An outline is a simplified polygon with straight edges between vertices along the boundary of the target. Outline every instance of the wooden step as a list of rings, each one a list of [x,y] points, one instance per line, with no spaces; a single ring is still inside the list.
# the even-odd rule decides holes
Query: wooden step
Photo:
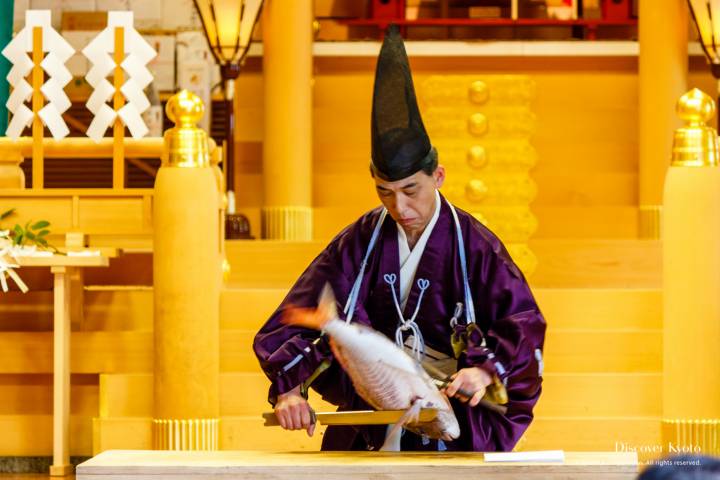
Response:
[[[576,450],[589,449],[611,449],[615,440],[620,445],[646,445],[656,433],[655,416],[659,414],[660,375],[638,374],[546,374],[544,391],[536,410],[537,419],[522,445],[527,449],[564,448]],[[260,428],[259,413],[271,410],[265,398],[268,382],[262,374],[221,374],[221,410],[224,417],[222,422],[223,448],[280,449],[290,439],[300,442],[298,448],[316,449],[320,438],[309,439],[295,431],[283,436],[279,430]],[[145,426],[152,413],[152,374],[115,374],[101,376],[100,417],[94,421],[103,432],[96,431],[96,442],[105,442],[107,448],[149,448],[150,435]],[[50,451],[50,441],[34,441],[35,438],[51,438],[51,415],[47,413],[6,413],[0,414],[0,426],[6,434],[0,439],[0,454],[5,455],[47,455]],[[91,406],[86,394],[73,387],[73,399],[85,405],[81,415],[72,415],[73,455],[89,455]],[[603,421],[615,426],[617,438],[612,440],[608,431],[588,433],[583,430],[588,424],[597,430],[600,426],[595,416],[607,416]],[[317,410],[330,411],[335,408],[323,403],[313,391],[310,402]],[[258,444],[248,445],[242,433],[247,426],[254,426],[250,434],[258,434]],[[547,432],[563,442],[554,447],[546,439]],[[21,393],[25,396],[34,393],[47,397],[47,390]],[[1,388],[2,397],[6,397],[9,391]],[[27,435],[29,431],[34,432],[31,441]],[[642,427],[649,431],[636,431]],[[605,443],[592,443],[600,439]],[[563,425],[570,425],[564,432]]]
[[[650,330],[549,330],[546,337],[545,354],[545,368],[548,373],[612,372],[661,372],[662,360],[661,331]],[[106,373],[151,372],[153,363],[153,334],[149,331],[73,332],[71,340],[71,373]],[[0,365],[0,374],[52,373],[52,332],[0,332],[0,349],[3,353],[4,360]],[[258,372],[259,366],[251,347],[256,330],[224,330],[220,340],[220,369],[224,372]]]
[[[53,409],[53,379],[51,374],[0,374],[0,415],[52,415]],[[98,407],[99,399],[98,375],[71,374],[70,414],[74,415],[92,417],[97,416],[99,411]]]
[[[73,332],[71,336],[71,373],[144,372],[151,372],[153,357],[153,332],[143,331],[120,332]],[[0,362],[0,373],[52,373],[52,332],[0,332],[0,349],[3,353],[3,362]]]
[[[100,379],[100,417],[134,417],[151,416],[153,411],[153,374],[103,374]],[[260,415],[264,412],[273,411],[267,399],[268,389],[270,385],[269,380],[261,373],[221,373],[220,378],[220,411],[222,416],[245,415]],[[334,411],[335,407],[323,401],[316,392],[310,391],[310,402],[317,411]]]
[[[584,373],[609,372],[628,373],[637,372],[650,373],[662,371],[662,330],[639,330],[625,329],[609,330],[587,329],[550,329],[546,334],[544,353],[545,371],[549,373]],[[252,351],[252,344],[256,330],[225,330],[221,339],[221,370],[228,372],[257,372],[259,368],[257,359]]]
[[[147,252],[127,252],[122,255],[110,259],[109,267],[95,267],[83,269],[85,285],[152,285],[153,281],[152,272],[152,254]],[[32,291],[48,291],[52,290],[53,281],[50,269],[45,267],[23,267],[17,272]],[[14,292],[18,289],[10,283]]]
[[[226,254],[231,267],[230,279],[228,283],[234,286],[256,288],[267,288],[290,287],[298,277],[325,246],[325,242],[291,242],[266,240],[256,241],[226,241]]]
[[[255,416],[251,417],[220,417],[220,450],[257,450],[280,451],[319,451],[325,427],[319,425],[313,437],[308,437],[305,431],[289,431],[283,430],[279,427],[264,427],[262,418]],[[152,417],[107,417],[93,419],[93,437],[94,454],[113,449],[152,450]]]
[[[590,374],[545,374],[543,381],[543,393],[535,411],[536,416],[567,417],[596,416],[659,416],[661,412],[661,374],[594,373]],[[100,399],[100,417],[134,417],[151,416],[153,411],[153,374],[109,374],[101,376]],[[262,373],[223,373],[220,377],[220,411],[223,416],[259,415],[272,409],[267,400],[269,381]],[[334,411],[335,407],[323,401],[316,392],[311,391],[310,403],[316,411]]]
[[[93,285],[85,287],[84,298],[84,318],[81,324],[73,327],[77,330],[90,331],[153,330],[153,290],[151,286],[103,286]],[[262,289],[230,287],[221,291],[220,304],[221,329],[244,328],[259,328],[279,304],[287,293],[286,288]],[[53,323],[53,299],[51,291],[31,291],[27,293],[11,292],[0,294],[0,331],[51,331]]]
[[[651,416],[613,417],[591,416],[593,417],[536,417],[515,449],[528,451],[537,450],[560,449],[572,451],[627,451],[632,448],[638,451],[641,460],[658,457],[658,453],[648,452],[640,452],[640,449],[650,449],[661,445],[660,426],[660,417]]]
[[[529,206],[538,221],[538,227],[532,239],[550,239],[561,238],[584,239],[637,239],[639,232],[638,207],[632,204],[600,205],[586,205],[540,202],[535,202]],[[313,209],[314,220],[313,233],[315,239],[327,242],[333,238],[348,225],[355,221],[366,212],[379,204],[378,203],[356,203],[340,206],[319,206]],[[260,216],[259,209],[246,212],[258,226]],[[616,202],[624,202],[633,194],[619,193]],[[624,176],[626,184],[629,177]],[[542,196],[542,189],[539,185],[540,192]],[[577,202],[583,202],[580,197]],[[569,195],[568,191],[563,194]]]
[[[571,239],[585,239],[589,240],[600,239],[637,239],[639,235],[639,209],[635,206],[576,206],[541,204],[531,204],[531,210],[538,220],[538,228],[532,239],[554,239],[558,238]]]
[[[71,372],[84,374],[97,373],[151,372],[153,367],[153,333],[149,331],[104,331],[84,332],[72,332],[71,339]],[[0,351],[3,351],[4,361],[0,363],[0,374],[39,374],[52,372],[52,332],[0,332]],[[247,330],[225,330],[220,340],[220,371],[259,371],[258,363],[251,347],[255,332]]]
[[[99,416],[104,418],[119,417],[152,417],[154,396],[153,389],[153,373],[133,373],[119,374],[100,374],[99,403]]]
[[[516,450],[543,450],[562,449],[570,451],[627,451],[631,448],[638,449],[660,445],[660,417],[597,417],[536,417],[524,436],[516,446]],[[278,427],[265,427],[260,416],[222,416],[220,424],[220,448],[225,450],[307,451],[319,449],[323,430],[322,426],[311,439],[304,431],[286,431]],[[127,417],[123,418],[101,418],[96,420],[96,437],[101,448],[98,452],[109,449],[149,449],[150,445],[151,417]],[[655,458],[659,455],[642,454],[641,459]]]
[[[532,289],[539,306],[551,328],[646,329],[658,329],[662,327],[662,292],[658,289],[583,288],[537,288]],[[85,293],[85,317],[80,329],[85,331],[148,330],[153,329],[153,295],[151,287],[89,286]],[[265,322],[285,297],[287,288],[240,288],[231,286],[221,291],[220,306],[221,330],[232,329],[258,330]],[[31,291],[26,294],[11,292],[0,295],[0,331],[50,331],[52,327],[52,297],[50,292]]]
[[[531,241],[529,246],[538,259],[537,270],[528,278],[532,286],[549,288],[661,288],[661,243],[654,240],[597,240],[575,239],[540,239]],[[227,241],[227,253],[232,269],[229,282],[231,286],[262,288],[289,288],[325,245],[321,242],[231,241]]]
[[[629,329],[617,330],[560,329],[547,331],[545,342],[544,353],[545,371],[549,373],[621,372],[662,372],[663,349],[662,344],[662,330],[633,330]]]
[[[539,165],[531,172],[531,178],[539,186],[537,196],[533,204],[534,207],[549,206],[555,205],[562,206],[583,207],[587,209],[594,207],[635,207],[638,203],[638,171],[599,171],[591,172],[566,168],[543,168]],[[573,223],[579,219],[572,218]]]
[[[82,330],[93,331],[103,330],[107,331],[124,330],[153,330],[153,286],[87,286],[84,295],[84,317],[81,328]]]
[[[528,278],[533,287],[580,288],[661,288],[661,245],[659,241],[573,238],[567,239],[533,239],[528,246],[538,259],[536,271]],[[290,242],[258,240],[252,241],[235,240],[226,242],[227,258],[231,266],[231,271],[228,284],[233,287],[252,288],[289,288],[326,245],[326,241],[300,242]],[[115,269],[88,269],[85,285],[152,285],[152,258],[150,254],[126,256],[133,258]],[[28,280],[31,291],[51,290],[51,279],[48,271],[28,267],[21,269],[20,273],[23,278]],[[133,269],[143,273],[136,278],[131,276]],[[6,304],[6,300],[0,300],[0,307]]]
[[[126,449],[149,450],[153,450],[152,435],[152,417],[113,417],[109,418],[97,417],[92,420],[92,456],[96,455],[104,451],[112,449]],[[222,421],[220,427],[222,432]]]
[[[247,329],[256,331],[260,329],[274,312],[287,294],[288,289],[282,288],[259,289],[255,288],[244,288],[228,287],[222,291],[220,308],[221,320],[221,329]]]
[[[73,332],[71,336],[71,373],[108,373],[151,372],[153,367],[153,333],[149,331],[98,331],[94,332]],[[52,373],[52,332],[0,332],[0,351],[3,351],[4,360],[0,365],[0,374]],[[220,344],[220,371],[229,371],[258,370],[258,363],[250,347],[254,332],[239,330],[229,330],[222,333]]]
[[[148,330],[153,328],[153,293],[152,286],[133,285],[129,286],[120,286],[94,285],[85,287],[84,298],[84,317],[82,322],[73,323],[73,329],[89,331],[98,330]],[[53,295],[51,291],[30,290],[26,293],[12,291],[0,295],[0,331],[51,331],[53,327]]]
[[[0,296],[0,331],[47,331],[53,329],[53,295],[51,291],[42,291],[32,290],[24,294],[18,291],[3,292]]]
[[[593,329],[662,329],[663,307],[662,290],[654,288],[544,288],[533,288],[534,296],[549,326],[554,329],[570,329],[574,328]]]
[[[639,210],[636,204],[622,204],[634,194],[626,192],[619,192],[614,204],[588,204],[576,203],[595,201],[596,194],[602,194],[600,189],[591,200],[579,196],[574,204],[548,203],[544,201],[531,203],[530,209],[538,222],[538,228],[532,238],[537,239],[570,238],[591,240],[599,238],[625,240],[639,238]],[[313,238],[327,243],[346,227],[358,219],[366,212],[379,205],[377,201],[365,201],[341,206],[316,205],[313,209]],[[249,219],[252,229],[252,233],[257,239],[260,223],[260,207],[246,207],[238,209]],[[631,177],[623,175],[623,182],[628,183]],[[542,195],[542,186],[538,186]],[[555,194],[548,191],[549,196]]]
[[[533,293],[540,308],[548,323],[552,328],[621,329],[658,329],[662,327],[662,292],[658,289],[581,288],[539,288],[533,288]],[[221,329],[243,329],[257,330],[263,325],[281,302],[286,294],[286,289],[251,289],[230,287],[223,291],[221,297]]]
[[[559,167],[547,168],[541,163],[531,172],[530,177],[537,186],[537,195],[533,203],[533,209],[543,213],[542,207],[563,206],[577,207],[592,210],[597,207],[599,212],[608,207],[635,207],[638,203],[638,177],[637,170],[626,170],[586,171]],[[380,205],[373,180],[366,171],[359,174],[343,171],[329,173],[325,172],[314,175],[314,193],[315,213],[324,210],[315,221],[315,225],[338,224],[343,221],[350,223],[364,213]],[[478,175],[468,169],[463,172],[463,178],[459,178],[449,171],[444,187],[467,181],[466,175],[474,175],[479,178],[492,179],[493,172],[483,171]],[[454,204],[462,204],[464,198],[454,200]],[[502,148],[502,145],[495,144],[488,148]],[[569,218],[569,222],[577,222],[579,218]],[[447,195],[448,188],[440,190]],[[464,157],[458,159],[464,162]]]
[[[662,373],[585,373],[581,374],[561,373],[546,373],[543,378],[543,391],[534,412],[537,417],[581,417],[604,416],[611,417],[660,416],[662,412]]]
[[[658,289],[662,288],[662,257],[661,242],[656,240],[598,240],[550,239],[530,241],[530,247],[538,259],[537,269],[530,278],[531,285],[535,287],[550,288],[623,288]]]

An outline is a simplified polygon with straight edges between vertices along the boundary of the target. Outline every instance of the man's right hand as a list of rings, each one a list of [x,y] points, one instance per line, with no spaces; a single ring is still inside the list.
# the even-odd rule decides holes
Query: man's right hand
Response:
[[[278,399],[274,411],[277,418],[281,426],[286,429],[293,430],[297,430],[306,429],[308,436],[312,436],[316,425],[314,421],[311,408],[306,399],[302,397],[299,385],[293,389],[283,394],[278,395]]]

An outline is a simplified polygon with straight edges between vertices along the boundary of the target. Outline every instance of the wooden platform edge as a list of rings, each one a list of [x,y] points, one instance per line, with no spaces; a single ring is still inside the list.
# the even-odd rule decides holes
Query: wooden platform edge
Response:
[[[638,470],[638,455],[633,452],[567,452],[564,463],[523,462],[498,464],[485,462],[483,454],[474,452],[396,452],[291,452],[283,453],[239,451],[191,452],[109,450],[78,466],[76,473],[78,480],[100,478],[126,478],[129,474],[136,478],[179,478],[206,476],[216,476],[246,478],[315,478],[374,478],[378,475],[390,475],[394,478],[428,479],[437,477],[440,467],[446,475],[459,474],[468,479],[516,478],[518,474],[526,478],[587,478],[634,478]]]

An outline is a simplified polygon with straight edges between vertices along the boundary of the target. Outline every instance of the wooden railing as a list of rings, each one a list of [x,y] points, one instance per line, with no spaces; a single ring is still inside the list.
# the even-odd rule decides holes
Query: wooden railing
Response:
[[[96,142],[88,138],[67,138],[59,141],[49,138],[43,139],[43,154],[42,161],[32,163],[32,190],[39,190],[44,188],[44,159],[49,158],[114,158],[114,139],[109,137]],[[163,149],[163,137],[149,137],[141,139],[125,138],[123,144],[125,160],[134,159],[161,158]],[[19,164],[23,159],[32,157],[33,141],[32,137],[22,137],[16,140],[5,137],[0,137],[0,161],[12,159]],[[117,179],[124,179],[124,163],[113,162],[113,190],[125,189],[123,182],[118,182]],[[213,139],[209,139],[210,153],[215,164],[221,163],[222,149],[217,146]]]
[[[42,140],[44,154],[41,161],[32,163],[32,190],[40,190],[44,188],[44,159],[49,158],[113,158],[114,138],[105,138],[98,143],[88,138],[68,138],[58,141],[48,138]],[[124,139],[125,158],[158,158],[162,157],[163,141],[162,137],[149,137],[151,138],[136,139],[128,138]],[[25,137],[15,140],[5,137],[0,137],[0,158],[19,160],[32,157],[33,141],[32,137]],[[116,180],[124,180],[124,163],[113,162],[113,189],[124,189],[124,183]]]
[[[51,243],[62,245],[68,233],[83,233],[88,245],[99,247],[109,246],[117,248],[150,248],[152,243],[152,228],[153,190],[146,188],[128,188],[116,181],[120,167],[125,168],[124,163],[133,159],[162,158],[164,143],[161,137],[137,139],[124,138],[124,162],[120,164],[113,163],[113,183],[111,188],[44,188],[44,162],[49,159],[66,158],[113,158],[114,138],[106,138],[99,142],[86,138],[68,138],[58,141],[51,139],[43,139],[43,155],[41,161],[32,163],[32,188],[26,190],[22,181],[10,182],[14,186],[10,188],[0,178],[0,212],[14,207],[17,213],[7,220],[0,228],[7,228],[9,224],[41,219],[51,221]],[[33,141],[31,137],[23,137],[14,141],[6,137],[0,137],[0,176],[14,175],[24,178],[20,165],[25,158],[32,158]],[[224,188],[224,179],[218,166],[223,154],[222,149],[209,139],[211,160],[215,166],[219,191]]]

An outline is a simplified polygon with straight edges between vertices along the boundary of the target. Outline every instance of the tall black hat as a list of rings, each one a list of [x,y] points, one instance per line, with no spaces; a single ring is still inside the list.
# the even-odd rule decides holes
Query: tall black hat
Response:
[[[377,62],[374,87],[371,124],[372,146],[372,159],[371,168],[374,174],[387,181],[394,181],[410,176],[427,167],[433,170],[437,163],[437,153],[431,144],[422,121],[418,107],[408,60],[403,41],[397,26],[392,24],[387,30]]]

